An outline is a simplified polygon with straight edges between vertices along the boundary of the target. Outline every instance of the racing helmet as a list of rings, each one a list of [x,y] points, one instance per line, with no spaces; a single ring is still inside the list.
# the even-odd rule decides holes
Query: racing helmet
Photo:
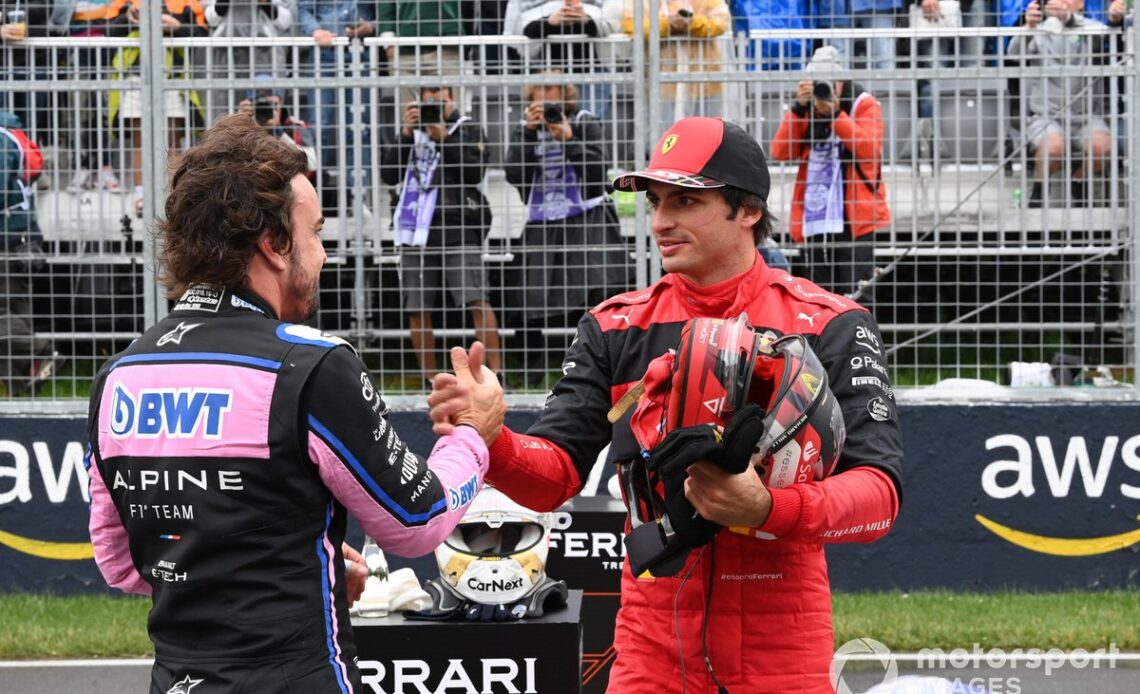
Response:
[[[835,468],[846,436],[842,412],[829,387],[828,374],[802,335],[791,334],[780,337],[771,332],[757,333],[744,314],[732,319],[694,318],[683,327],[677,349],[652,363],[645,376],[645,391],[631,420],[633,432],[643,450],[650,450],[675,428],[709,424],[722,428],[746,403],[757,403],[764,409],[763,432],[751,460],[767,486],[778,487],[828,476]]]
[[[546,562],[549,548],[552,514],[536,512],[519,505],[497,489],[487,486],[479,492],[458,524],[434,553],[443,584],[462,599],[486,605],[501,605],[522,601],[544,583]]]

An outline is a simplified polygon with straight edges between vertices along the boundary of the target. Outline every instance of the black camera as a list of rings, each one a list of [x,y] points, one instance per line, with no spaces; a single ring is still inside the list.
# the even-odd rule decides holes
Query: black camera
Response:
[[[442,102],[434,100],[427,100],[419,105],[419,121],[421,125],[438,124],[444,122],[444,111]]]
[[[678,16],[683,18],[688,19],[692,17],[692,11],[686,8],[682,8],[677,11]]]
[[[276,118],[278,106],[276,100],[271,97],[265,96],[260,96],[255,99],[254,106],[254,119],[259,125],[264,125]]]
[[[551,103],[545,103],[543,109],[543,117],[545,122],[549,124],[557,124],[562,122],[564,118],[564,113],[562,108],[559,104]]]
[[[812,93],[814,99],[822,101],[832,101],[834,98],[834,92],[832,83],[825,81],[815,81],[813,84]]]

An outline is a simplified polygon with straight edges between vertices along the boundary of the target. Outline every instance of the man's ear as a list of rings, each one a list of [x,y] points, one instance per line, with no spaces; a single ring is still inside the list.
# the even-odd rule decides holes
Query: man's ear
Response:
[[[737,219],[741,225],[748,228],[750,233],[755,224],[763,218],[764,212],[760,207],[753,207],[746,205],[740,205]]]
[[[261,255],[270,266],[275,269],[283,272],[288,267],[288,261],[285,254],[274,248],[273,236],[268,231],[264,231],[259,237],[256,243],[256,252]]]

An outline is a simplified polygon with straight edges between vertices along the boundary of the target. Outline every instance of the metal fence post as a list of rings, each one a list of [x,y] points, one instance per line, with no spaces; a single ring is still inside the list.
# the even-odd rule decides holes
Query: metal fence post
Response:
[[[150,229],[164,198],[167,115],[165,109],[165,58],[162,43],[162,30],[161,17],[165,6],[161,3],[143,3],[140,30],[140,73],[141,77],[140,98],[146,113],[148,104],[155,116],[140,118],[143,153],[142,162],[142,178],[145,191],[143,213],[144,222],[143,245],[143,329],[149,328],[166,313],[166,307],[157,278],[157,252]]]

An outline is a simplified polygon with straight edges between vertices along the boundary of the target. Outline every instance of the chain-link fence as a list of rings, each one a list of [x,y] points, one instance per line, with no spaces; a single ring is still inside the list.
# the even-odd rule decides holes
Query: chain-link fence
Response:
[[[305,152],[324,210],[329,261],[322,275],[319,326],[354,342],[390,396],[422,394],[425,374],[446,365],[444,347],[478,338],[496,347],[495,361],[511,391],[538,395],[559,375],[561,356],[583,311],[612,293],[643,286],[660,276],[647,208],[641,196],[615,195],[607,184],[618,172],[644,166],[659,134],[679,115],[723,116],[741,124],[764,145],[773,177],[768,206],[778,221],[766,257],[872,308],[891,347],[892,378],[902,388],[967,377],[1033,385],[1049,377],[1068,384],[1132,382],[1135,359],[1132,230],[1137,225],[1136,67],[1134,30],[1095,23],[999,27],[896,20],[887,28],[758,28],[718,15],[704,32],[673,30],[674,2],[609,7],[607,36],[564,34],[529,39],[509,15],[502,36],[334,38],[320,46],[309,35],[185,38],[163,33],[159,8],[143,7],[134,36],[33,37],[4,43],[0,109],[19,117],[44,154],[44,173],[7,210],[34,208],[42,240],[29,232],[6,233],[3,361],[8,408],[21,410],[77,408],[99,363],[167,311],[148,228],[161,211],[168,164],[219,116],[241,110]],[[647,40],[630,38],[641,25]]]

